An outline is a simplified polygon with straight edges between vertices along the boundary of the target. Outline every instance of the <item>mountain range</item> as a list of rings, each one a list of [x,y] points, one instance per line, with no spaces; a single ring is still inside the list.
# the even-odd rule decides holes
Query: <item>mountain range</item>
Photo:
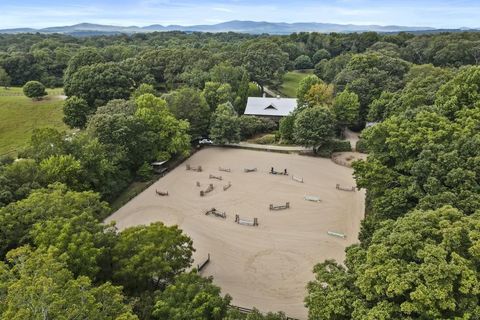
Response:
[[[456,29],[438,29],[427,27],[396,26],[366,25],[322,23],[279,23],[269,22],[241,21],[236,20],[210,25],[194,25],[190,26],[172,25],[165,26],[158,24],[151,25],[143,27],[133,26],[124,27],[120,26],[94,24],[90,23],[83,23],[70,26],[65,26],[51,27],[39,29],[28,28],[0,29],[0,33],[6,34],[29,33],[58,33],[81,36],[84,35],[94,35],[115,34],[124,33],[128,34],[137,33],[173,31],[196,32],[234,32],[256,34],[268,33],[269,34],[289,34],[297,32],[320,32],[324,33],[337,32],[341,33],[374,31],[377,32],[398,32],[405,31],[419,33],[417,32],[431,33],[449,31],[477,31],[479,30],[462,28]]]

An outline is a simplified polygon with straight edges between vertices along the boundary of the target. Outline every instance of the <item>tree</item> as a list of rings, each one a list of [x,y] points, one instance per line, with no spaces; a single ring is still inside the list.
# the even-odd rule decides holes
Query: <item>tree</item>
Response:
[[[7,257],[9,264],[13,266],[9,269],[3,267],[1,272],[3,277],[7,276],[8,281],[5,285],[5,295],[0,296],[0,301],[4,308],[1,318],[14,320],[27,319],[37,320],[46,319],[97,319],[101,320],[118,319],[138,320],[125,300],[120,287],[113,286],[108,282],[97,287],[93,286],[88,277],[74,278],[61,258],[57,257],[54,251],[33,251],[27,247],[22,247],[8,253]]]
[[[243,59],[244,65],[250,75],[251,80],[255,81],[261,88],[262,94],[263,94],[265,85],[278,85],[283,77],[285,65],[288,60],[288,55],[280,49],[280,47],[274,42],[266,40],[256,41],[249,45],[245,51]]]
[[[76,72],[82,67],[105,62],[105,60],[96,48],[81,48],[76,54],[72,56],[68,63],[67,69],[65,71],[65,81],[68,82],[75,72]]]
[[[479,106],[480,94],[480,66],[472,66],[461,70],[455,77],[444,85],[439,89],[435,103],[440,109],[441,112],[450,118],[454,117],[456,112],[465,108],[473,108]]]
[[[89,105],[95,109],[100,106],[113,99],[125,99],[129,98],[133,85],[128,73],[117,64],[113,63],[98,63],[79,68],[71,77],[66,78],[64,88],[66,96],[76,96],[85,100]]]
[[[150,84],[143,83],[133,92],[132,97],[134,99],[135,99],[144,94],[148,94],[157,95],[157,93],[154,87]]]
[[[332,138],[334,131],[334,117],[330,110],[325,107],[319,106],[307,108],[299,112],[296,116],[294,124],[294,138],[296,142],[303,146],[316,148]]]
[[[3,86],[7,90],[11,83],[11,78],[8,74],[5,69],[0,66],[0,86]]]
[[[323,48],[316,51],[312,58],[314,64],[316,64],[325,59],[327,60],[331,58],[331,54],[325,49],[324,50]]]
[[[64,103],[63,109],[64,115],[63,121],[71,128],[84,128],[86,125],[88,116],[94,111],[87,103],[84,99],[74,96],[67,99]]]
[[[403,87],[404,83],[404,76],[408,71],[410,66],[407,62],[401,59],[387,56],[374,52],[371,53],[361,54],[353,56],[343,70],[336,75],[334,82],[337,88],[342,91],[346,89],[349,91],[357,94],[360,102],[360,118],[363,122],[367,117],[369,104],[375,99],[378,98],[383,91],[387,91],[394,92]]]
[[[334,89],[333,85],[322,83],[318,83],[311,86],[310,88],[304,96],[305,104],[311,107],[314,106],[325,106],[329,107],[333,104],[334,96]]]
[[[107,255],[115,239],[115,229],[113,225],[104,225],[90,213],[84,212],[77,216],[69,217],[52,217],[51,219],[37,222],[30,231],[30,235],[33,240],[33,244],[40,249],[48,250],[54,248],[59,255],[63,258],[69,269],[75,276],[87,276],[91,279],[96,279],[102,268],[108,271],[108,263],[102,263],[110,259]]]
[[[299,107],[303,107],[306,103],[305,97],[308,92],[313,85],[324,83],[321,79],[314,75],[309,75],[300,81],[299,85],[298,85],[296,94],[297,98],[297,103]]]
[[[343,91],[335,97],[332,110],[335,116],[336,121],[340,126],[345,127],[350,126],[355,124],[358,119],[358,115],[360,103],[356,94],[347,91]]]
[[[234,96],[232,92],[232,87],[228,84],[222,84],[218,82],[206,82],[204,87],[203,94],[207,102],[210,107],[210,110],[215,111],[216,107],[221,104],[229,102],[233,104]]]
[[[284,117],[280,120],[279,127],[279,131],[283,142],[290,143],[294,141],[294,129],[295,119],[296,113],[292,113],[285,117]]]
[[[81,189],[84,185],[82,181],[83,168],[81,162],[76,159],[71,155],[55,155],[41,161],[39,165],[39,170],[45,185],[56,182],[63,183],[73,189]]]
[[[295,59],[294,64],[295,69],[299,69],[300,70],[305,69],[309,69],[313,67],[312,61],[311,60],[309,56],[305,55],[301,55]]]
[[[33,191],[27,198],[10,204],[4,208],[0,208],[0,234],[1,238],[0,245],[0,256],[4,256],[7,251],[20,245],[28,244],[32,243],[30,233],[31,228],[35,223],[60,217],[69,218],[84,214],[82,213],[90,214],[97,219],[103,219],[108,215],[109,211],[107,203],[101,201],[99,195],[91,191],[85,192],[79,192],[69,191],[65,185],[57,184],[53,184],[47,188]]]
[[[127,228],[120,233],[118,239],[113,249],[113,279],[124,286],[129,292],[138,293],[147,290],[152,291],[165,289],[174,280],[175,276],[183,272],[192,262],[192,256],[193,250],[192,240],[181,231],[177,226],[168,227],[159,222],[153,223],[148,226],[140,226]]]
[[[153,318],[161,320],[222,320],[226,315],[231,298],[229,295],[222,297],[220,288],[212,284],[214,278],[204,278],[194,272],[179,274],[173,283],[162,292],[158,296],[155,300],[155,305],[153,311]]]
[[[233,143],[238,143],[240,140],[240,129],[238,117],[231,104],[232,103],[225,103],[219,105],[214,113],[213,113],[211,122],[210,131],[210,136],[212,140],[216,143],[220,144]]]
[[[23,91],[25,95],[26,96],[35,100],[41,100],[45,95],[46,97],[47,93],[43,84],[37,81],[28,81],[23,87]]]
[[[480,227],[478,223],[479,215],[465,216],[462,212],[447,206],[436,210],[422,211],[414,211],[399,219],[386,221],[374,234],[370,246],[364,247],[356,245],[347,249],[346,265],[348,270],[332,262],[315,266],[316,280],[309,284],[307,302],[310,318],[333,319],[450,319],[463,318],[466,314],[478,316],[480,295],[478,290],[480,283],[480,274],[477,267],[478,253],[476,249]]]
[[[177,119],[186,120],[189,122],[190,126],[189,134],[193,137],[203,136],[208,133],[210,114],[210,109],[203,95],[198,90],[186,87],[175,91],[165,96],[167,103],[169,109]]]

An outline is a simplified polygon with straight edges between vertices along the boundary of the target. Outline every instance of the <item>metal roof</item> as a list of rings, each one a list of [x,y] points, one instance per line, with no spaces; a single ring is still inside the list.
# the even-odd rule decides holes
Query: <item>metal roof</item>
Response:
[[[283,98],[275,97],[277,98],[257,97],[248,97],[247,105],[244,114],[249,115],[277,116],[286,116],[293,111],[294,111],[297,106],[297,100],[293,98]]]

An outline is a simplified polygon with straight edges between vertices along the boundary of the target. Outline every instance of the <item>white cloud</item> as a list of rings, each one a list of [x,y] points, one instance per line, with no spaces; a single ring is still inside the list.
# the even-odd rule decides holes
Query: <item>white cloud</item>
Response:
[[[220,7],[213,7],[215,8],[211,8],[215,11],[230,13],[232,13],[235,11],[233,10],[228,8]]]

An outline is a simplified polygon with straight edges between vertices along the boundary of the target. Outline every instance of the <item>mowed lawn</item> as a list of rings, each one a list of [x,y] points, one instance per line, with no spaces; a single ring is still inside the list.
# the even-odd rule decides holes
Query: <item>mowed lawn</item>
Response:
[[[20,149],[24,147],[29,140],[32,132],[35,128],[54,127],[63,130],[68,129],[62,121],[63,115],[62,107],[63,101],[59,96],[63,91],[60,89],[47,90],[50,94],[40,101],[34,101],[22,95],[22,88],[11,88],[7,90],[0,88],[0,156],[7,155],[11,155],[15,156]]]
[[[284,76],[283,84],[280,86],[279,91],[283,96],[288,97],[292,97],[292,98],[296,97],[296,92],[299,82],[303,79],[309,75],[313,74],[313,70],[311,69],[307,69],[309,70],[295,71],[287,72]]]

